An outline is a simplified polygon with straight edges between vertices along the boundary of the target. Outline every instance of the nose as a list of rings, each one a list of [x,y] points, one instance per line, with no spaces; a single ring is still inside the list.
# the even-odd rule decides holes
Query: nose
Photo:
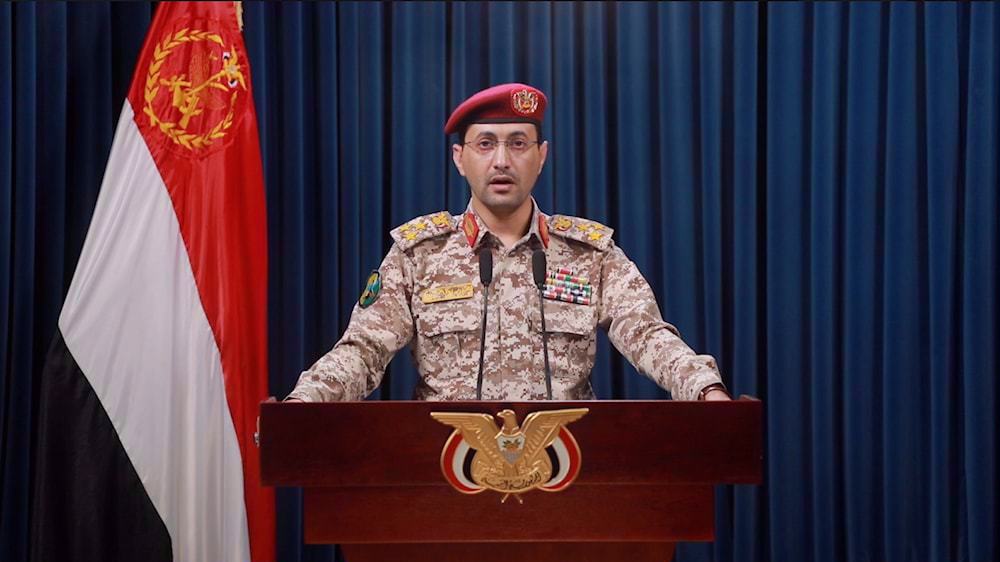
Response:
[[[507,150],[506,143],[499,143],[496,147],[493,154],[492,163],[493,167],[497,169],[507,169],[510,165],[510,156]]]

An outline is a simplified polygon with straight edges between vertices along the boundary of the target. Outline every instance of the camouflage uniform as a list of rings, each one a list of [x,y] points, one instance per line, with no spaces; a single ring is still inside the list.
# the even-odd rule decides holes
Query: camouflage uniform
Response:
[[[487,243],[494,253],[494,271],[489,293],[483,392],[485,400],[538,400],[546,397],[538,291],[533,282],[531,253],[545,244],[549,272],[568,268],[591,287],[589,304],[544,299],[554,400],[581,400],[595,397],[589,379],[595,356],[597,326],[608,330],[610,342],[639,370],[680,400],[695,400],[702,389],[721,380],[713,357],[695,354],[680,338],[676,328],[663,321],[651,289],[636,267],[611,240],[612,229],[591,221],[558,215],[546,218],[536,207],[529,232],[511,248],[506,248],[471,211],[455,217],[443,212],[418,218],[392,231],[393,245],[380,268],[383,291],[367,309],[356,304],[348,327],[340,341],[302,375],[290,397],[310,401],[361,400],[379,385],[387,365],[396,352],[412,341],[412,354],[421,376],[414,397],[423,400],[475,400],[481,336],[482,294],[476,250]]]

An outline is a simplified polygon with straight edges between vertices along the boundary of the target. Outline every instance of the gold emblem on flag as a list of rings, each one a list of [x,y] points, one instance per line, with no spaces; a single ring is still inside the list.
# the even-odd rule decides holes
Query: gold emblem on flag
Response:
[[[228,46],[220,32],[185,27],[175,32],[169,32],[156,44],[148,67],[144,90],[144,104],[142,110],[149,120],[149,125],[164,135],[176,146],[189,151],[203,151],[224,137],[234,123],[239,93],[247,89],[244,62],[232,41]],[[158,99],[162,91],[164,99]]]
[[[515,413],[507,408],[495,414],[504,424],[498,429],[493,416],[481,413],[431,412],[432,418],[455,429],[446,442],[441,457],[441,467],[447,481],[461,493],[474,494],[488,489],[504,494],[500,502],[504,502],[512,495],[523,504],[520,494],[536,489],[552,492],[564,491],[575,479],[581,467],[580,449],[575,439],[564,426],[581,418],[589,412],[588,408],[569,409],[533,412],[525,418],[523,426],[518,426]]]

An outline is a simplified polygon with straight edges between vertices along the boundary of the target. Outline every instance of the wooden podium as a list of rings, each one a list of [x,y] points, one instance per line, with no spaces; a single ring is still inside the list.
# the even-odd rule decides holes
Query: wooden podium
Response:
[[[261,403],[259,439],[262,484],[274,486],[301,486],[304,494],[304,531],[306,543],[340,543],[348,562],[385,561],[594,561],[663,562],[671,560],[674,542],[714,540],[714,485],[726,483],[760,483],[762,475],[762,410],[760,401],[745,398],[731,402],[621,401],[556,402],[430,402],[400,401],[311,404],[267,402]],[[505,408],[514,410],[520,423],[530,412],[577,407],[590,408],[587,416],[567,426],[580,445],[583,466],[574,484],[562,492],[531,491],[522,495],[523,504],[510,500],[501,504],[501,494],[489,491],[467,496],[448,485],[440,467],[442,448],[453,429],[431,419],[430,412],[480,412],[493,415]]]

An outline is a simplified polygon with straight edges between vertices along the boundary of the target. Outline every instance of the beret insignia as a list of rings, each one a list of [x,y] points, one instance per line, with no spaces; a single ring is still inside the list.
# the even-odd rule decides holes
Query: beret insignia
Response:
[[[512,92],[511,106],[514,111],[522,115],[533,115],[538,106],[538,95],[526,89],[518,90]]]

